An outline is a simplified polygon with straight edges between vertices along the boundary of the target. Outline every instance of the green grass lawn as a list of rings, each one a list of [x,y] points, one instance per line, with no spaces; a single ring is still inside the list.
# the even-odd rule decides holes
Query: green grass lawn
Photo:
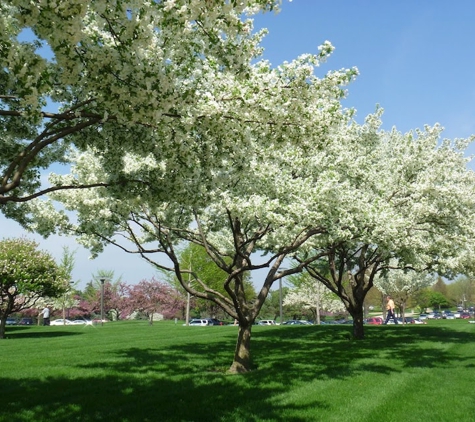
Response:
[[[109,323],[99,326],[7,327],[7,340],[0,340],[0,421],[82,421],[228,422],[272,421],[293,422],[314,421],[365,422],[442,421],[472,422],[475,418],[475,325],[462,321],[431,321],[427,326],[366,326],[366,340],[356,341],[350,339],[351,326],[337,325],[315,326],[254,326],[252,348],[255,370],[245,375],[229,375],[225,373],[231,363],[237,332],[236,327],[187,327],[168,322],[155,323],[152,327],[141,321]]]

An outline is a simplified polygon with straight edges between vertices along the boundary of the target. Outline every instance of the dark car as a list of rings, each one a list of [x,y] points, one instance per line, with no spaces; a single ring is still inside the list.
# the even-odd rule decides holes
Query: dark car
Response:
[[[32,318],[22,318],[19,322],[18,324],[21,325],[34,325],[34,322]]]
[[[409,316],[405,316],[407,317],[404,317],[404,322],[402,317],[397,318],[399,324],[400,323],[409,324],[413,324],[414,322],[414,318]]]
[[[6,323],[6,325],[15,325],[17,324],[17,320],[14,318],[7,318]]]
[[[215,318],[208,318],[209,324],[210,325],[225,325],[225,323],[224,322],[219,320]]]

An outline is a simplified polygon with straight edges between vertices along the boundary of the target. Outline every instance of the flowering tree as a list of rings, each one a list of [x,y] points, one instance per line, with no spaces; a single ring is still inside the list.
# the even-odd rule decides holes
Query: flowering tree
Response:
[[[437,281],[434,277],[425,272],[419,273],[411,270],[395,269],[380,274],[374,281],[374,285],[385,295],[390,295],[394,300],[396,304],[400,308],[403,319],[404,318],[406,306],[409,299],[420,290],[433,285]],[[391,263],[391,266],[398,267],[395,263]]]
[[[144,313],[149,319],[150,324],[153,324],[153,318],[155,314],[161,314],[166,318],[173,318],[183,307],[185,299],[178,291],[168,284],[154,279],[148,280],[143,280],[129,288],[129,304],[132,310]]]
[[[104,313],[112,320],[118,320],[128,316],[132,312],[129,297],[129,287],[126,283],[119,280],[113,283],[112,278],[108,278],[104,281],[102,301],[103,300]],[[89,314],[93,314],[100,315],[101,311],[101,306],[102,286],[98,280],[92,289],[90,289],[86,297],[80,303],[80,307]]]
[[[291,289],[285,296],[283,303],[285,305],[299,305],[311,311],[315,321],[319,326],[320,322],[320,311],[322,310],[332,312],[341,312],[345,310],[344,306],[340,298],[334,293],[328,289],[325,285],[311,277],[306,271],[302,273],[291,277],[291,282],[295,284],[295,288]]]
[[[192,107],[186,107],[186,118],[168,117],[158,133],[161,141],[156,143],[146,131],[128,127],[125,132],[121,130],[125,145],[141,145],[139,149],[131,149],[122,154],[115,148],[101,153],[96,145],[113,145],[101,137],[105,131],[89,133],[94,145],[81,151],[72,151],[70,157],[75,163],[71,175],[52,177],[55,185],[93,185],[105,180],[116,180],[118,185],[99,188],[93,192],[81,190],[57,192],[51,197],[63,203],[65,208],[78,211],[78,226],[71,225],[44,202],[33,202],[37,217],[35,229],[45,234],[55,224],[63,225],[63,229],[82,234],[81,241],[97,253],[109,242],[127,251],[140,254],[158,267],[173,271],[185,290],[196,297],[211,300],[239,322],[240,329],[231,372],[242,372],[251,369],[250,342],[252,325],[273,283],[282,277],[302,270],[305,260],[290,270],[279,271],[282,262],[289,253],[293,253],[319,231],[308,217],[302,218],[309,204],[298,202],[308,187],[308,181],[296,177],[301,161],[293,162],[295,149],[301,156],[314,149],[322,149],[335,129],[346,117],[339,102],[345,93],[342,87],[355,77],[356,69],[330,72],[321,79],[315,75],[315,68],[325,61],[334,48],[327,42],[321,46],[319,55],[306,55],[273,69],[268,62],[245,63],[245,74],[230,75],[222,63],[213,68],[218,71],[198,84],[198,98]],[[191,270],[191,274],[200,287],[195,288],[188,283],[190,269],[182,264],[176,251],[178,247],[192,242],[204,247],[210,259],[226,274],[220,282],[227,294],[210,286]],[[268,272],[256,300],[247,296],[245,285],[249,272],[267,267]],[[172,263],[168,266],[160,263],[158,254],[165,254]],[[295,197],[296,183],[302,183],[303,191]],[[254,255],[260,251],[268,251],[268,256],[258,258]],[[188,84],[195,85],[198,81],[193,78]],[[150,150],[143,145],[155,145]],[[121,242],[121,237],[131,242]]]
[[[223,141],[232,130],[227,123],[237,120],[250,121],[265,110],[259,106],[259,95],[250,84],[248,91],[234,90],[235,84],[246,86],[251,62],[260,51],[258,44],[262,34],[253,34],[251,21],[242,19],[242,15],[275,9],[279,0],[248,0],[225,2],[218,0],[173,0],[157,1],[103,0],[88,2],[73,0],[32,2],[24,0],[5,0],[0,3],[0,121],[3,130],[0,154],[0,210],[7,216],[27,225],[31,199],[50,191],[97,186],[114,186],[117,190],[136,189],[141,182],[134,178],[132,187],[126,187],[124,177],[119,176],[120,168],[128,172],[135,155],[145,159],[151,154],[172,159],[172,166],[163,165],[155,177],[173,180],[172,173],[180,166],[180,173],[193,174],[193,168],[185,166],[189,157],[202,158],[203,164],[211,157],[229,153],[236,144]],[[115,177],[93,181],[52,180],[49,186],[43,185],[39,172],[55,163],[68,163],[67,149],[83,150],[89,144],[101,152],[106,168],[119,172]],[[247,104],[254,112],[248,114],[241,105]],[[24,33],[31,33],[30,41],[25,41]],[[167,187],[161,186],[162,194],[168,193]],[[123,161],[124,155],[129,155],[129,160]]]
[[[327,163],[322,167],[315,164],[319,162],[314,155],[300,172],[314,182],[313,190],[326,193],[324,201],[315,199],[314,208],[322,211],[314,225],[322,228],[322,235],[313,238],[313,251],[306,251],[296,256],[298,263],[312,255],[318,258],[306,267],[310,275],[321,282],[340,297],[354,320],[353,333],[356,338],[363,338],[363,305],[365,296],[374,283],[375,278],[381,271],[393,268],[410,269],[448,274],[472,270],[472,258],[474,231],[473,220],[475,179],[473,171],[467,169],[466,146],[470,140],[442,141],[440,137],[442,129],[438,126],[404,134],[394,130],[387,132],[379,130],[379,113],[369,117],[363,127],[352,123],[338,133],[340,142],[329,143],[325,150]]]
[[[32,307],[43,297],[55,297],[62,294],[63,290],[62,277],[57,265],[49,254],[38,249],[37,243],[24,239],[5,239],[0,242],[0,338],[5,338],[5,328],[6,320],[9,315]]]

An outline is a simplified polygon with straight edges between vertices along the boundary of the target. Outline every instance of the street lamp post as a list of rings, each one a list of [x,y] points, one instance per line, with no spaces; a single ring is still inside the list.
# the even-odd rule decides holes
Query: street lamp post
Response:
[[[104,278],[100,278],[101,286],[101,304],[100,302],[101,310],[101,326],[103,326],[104,316],[104,284],[106,279]]]
[[[282,278],[279,278],[279,313],[280,317],[279,321],[281,325],[283,322],[283,308],[282,285]]]

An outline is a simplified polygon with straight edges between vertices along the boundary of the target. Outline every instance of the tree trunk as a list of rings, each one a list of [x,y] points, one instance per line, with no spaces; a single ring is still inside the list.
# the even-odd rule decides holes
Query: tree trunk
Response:
[[[351,313],[353,318],[353,337],[356,339],[364,339],[364,313],[362,305],[361,307],[357,308],[358,309],[353,309]]]
[[[238,338],[235,350],[234,359],[232,364],[228,372],[236,374],[249,372],[251,369],[251,360],[250,349],[251,333],[252,325],[246,322],[245,324],[240,321]]]
[[[6,317],[0,319],[0,339],[5,339],[6,337]]]

